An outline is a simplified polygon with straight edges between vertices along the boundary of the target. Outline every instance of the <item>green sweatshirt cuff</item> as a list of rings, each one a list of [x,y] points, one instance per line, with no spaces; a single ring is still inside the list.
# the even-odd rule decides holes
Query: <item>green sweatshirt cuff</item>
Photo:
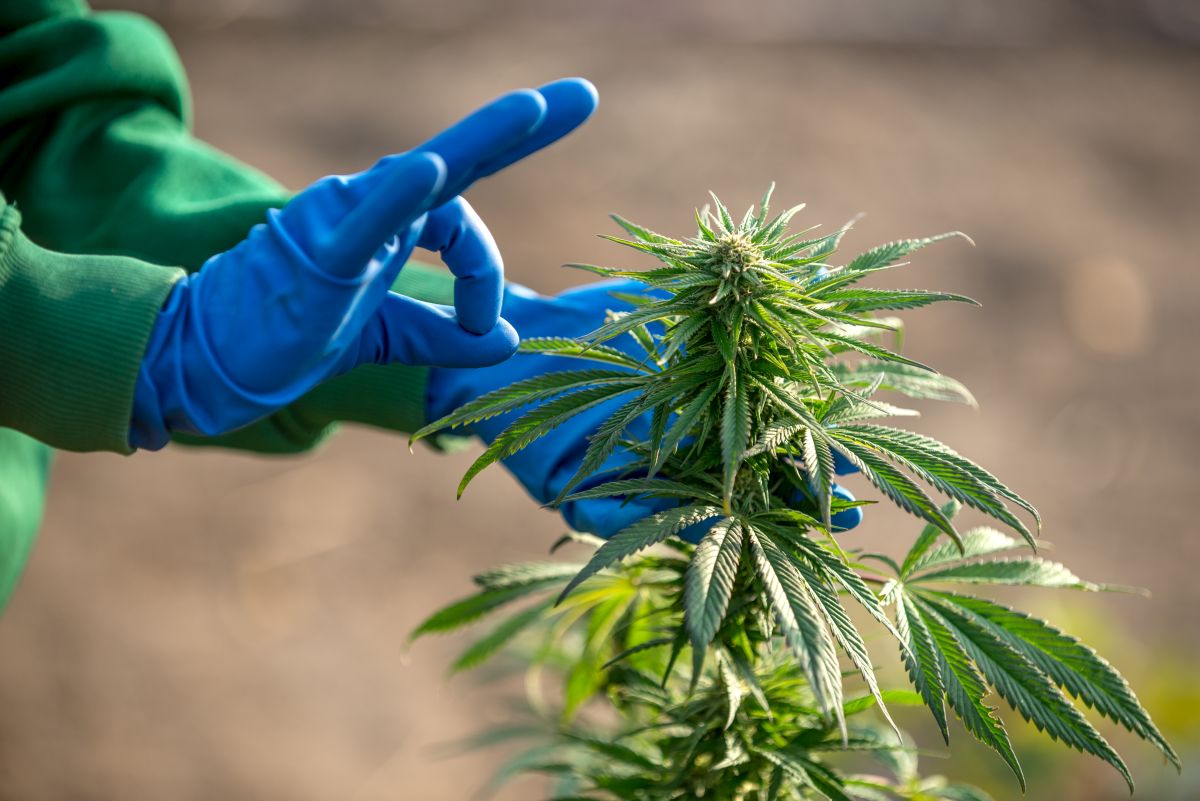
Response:
[[[66,450],[131,452],[127,439],[135,382],[150,334],[165,299],[183,271],[116,256],[90,256],[59,254],[36,246],[19,231],[20,217],[13,207],[0,205],[0,426],[14,428],[52,446]]]

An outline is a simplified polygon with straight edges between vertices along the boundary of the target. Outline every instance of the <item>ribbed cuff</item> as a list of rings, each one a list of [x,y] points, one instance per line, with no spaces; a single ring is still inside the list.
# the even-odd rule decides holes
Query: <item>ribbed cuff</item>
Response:
[[[32,243],[19,230],[20,217],[13,207],[0,208],[0,426],[12,427],[50,445],[67,450],[130,452],[128,433],[135,382],[152,327],[172,286],[184,275],[182,270],[159,266],[124,257],[68,255],[45,250]]]

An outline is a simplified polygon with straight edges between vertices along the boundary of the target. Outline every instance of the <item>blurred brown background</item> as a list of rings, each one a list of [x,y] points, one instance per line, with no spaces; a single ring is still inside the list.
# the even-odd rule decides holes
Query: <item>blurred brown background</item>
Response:
[[[691,210],[711,187],[742,209],[775,179],[779,204],[808,201],[804,222],[834,224],[868,211],[846,247],[859,250],[892,238],[963,229],[979,244],[943,243],[888,280],[969,293],[985,305],[911,313],[906,351],[967,382],[982,409],[931,407],[920,426],[989,466],[1042,508],[1054,554],[1088,578],[1149,587],[1154,597],[1033,594],[1023,602],[1098,645],[1127,674],[1193,769],[1179,779],[1145,746],[1114,734],[1139,778],[1140,799],[1200,798],[1200,690],[1174,691],[1200,655],[1200,545],[1193,517],[1200,463],[1195,333],[1200,272],[1200,5],[1184,0],[989,3],[984,0],[755,0],[751,2],[507,2],[140,0],[173,36],[193,81],[198,135],[295,187],[412,145],[498,92],[574,73],[592,78],[602,93],[601,111],[583,131],[469,195],[496,235],[514,279],[548,292],[582,280],[560,262],[641,263],[594,237],[612,210],[670,234],[688,234]],[[402,437],[348,429],[314,456],[279,461],[178,449],[133,457],[62,455],[41,542],[0,627],[0,800],[238,799],[466,800],[483,784],[495,755],[434,759],[437,746],[500,718],[499,690],[443,675],[460,641],[428,640],[406,654],[404,636],[432,608],[467,591],[473,570],[540,555],[562,530],[555,515],[537,509],[502,471],[488,471],[457,504],[453,489],[471,454],[409,453]],[[1117,774],[1060,746],[1041,748],[1014,722],[1035,799],[1124,798]],[[1016,784],[959,733],[954,760],[928,760],[926,769],[982,782],[1000,799],[1017,797]],[[913,520],[880,508],[853,540],[898,553],[917,530]],[[879,640],[876,659],[892,665],[895,649]],[[535,798],[528,783],[502,797]],[[924,715],[910,710],[902,722],[919,728]]]

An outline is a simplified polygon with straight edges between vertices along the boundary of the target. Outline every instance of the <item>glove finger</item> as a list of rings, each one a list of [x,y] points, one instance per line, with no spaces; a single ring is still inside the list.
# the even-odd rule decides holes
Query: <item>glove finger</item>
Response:
[[[591,83],[581,78],[566,78],[546,84],[536,90],[546,101],[546,114],[540,125],[523,140],[499,155],[479,165],[468,181],[472,182],[493,174],[555,142],[577,128],[591,116],[598,104],[598,93]],[[441,194],[448,197],[463,190],[448,184]]]
[[[459,325],[478,335],[490,331],[499,319],[503,294],[503,263],[499,249],[486,225],[464,199],[457,197],[430,212],[417,243],[419,247],[440,253],[445,264],[455,276],[454,296]]]
[[[485,334],[473,334],[461,326],[452,307],[428,303],[392,292],[388,294],[364,335],[359,351],[359,363],[425,365],[443,367],[482,367],[496,364],[509,358],[516,350],[520,338],[512,326],[502,319]]]
[[[518,147],[537,130],[542,123],[547,111],[546,99],[535,90],[523,89],[505,94],[482,107],[418,147],[414,151],[437,153],[447,164],[447,180],[434,205],[442,203],[464,191],[478,172],[479,165],[487,163],[513,148]]]
[[[859,468],[853,464],[839,451],[834,448],[833,453],[834,472],[838,475],[851,475],[859,472]]]
[[[348,181],[369,181],[359,200],[328,235],[319,238],[310,256],[320,268],[335,278],[350,279],[359,276],[384,245],[400,231],[408,227],[432,205],[435,194],[445,181],[447,169],[439,155],[431,153],[405,153]]]
[[[674,505],[671,501],[663,499],[626,501],[620,498],[601,498],[569,502],[563,505],[561,512],[568,525],[574,530],[595,535],[606,539],[610,538],[631,524]]]

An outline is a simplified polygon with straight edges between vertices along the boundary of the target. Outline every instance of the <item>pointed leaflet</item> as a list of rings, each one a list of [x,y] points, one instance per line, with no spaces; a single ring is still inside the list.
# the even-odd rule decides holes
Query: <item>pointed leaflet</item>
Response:
[[[649,473],[650,478],[654,476],[661,467],[663,462],[670,457],[681,442],[692,430],[701,416],[708,410],[710,403],[719,390],[719,386],[711,385],[698,393],[679,413],[668,429],[658,450],[659,458],[652,463]]]
[[[852,272],[862,272],[878,270],[891,265],[904,256],[916,250],[945,239],[958,236],[971,241],[966,235],[959,232],[949,232],[935,236],[926,238],[897,240],[874,248],[865,252],[854,259],[846,266],[846,270]]]
[[[724,472],[724,496],[727,509],[728,508],[737,471],[748,445],[751,422],[747,388],[744,381],[739,380],[737,371],[732,369],[727,372],[720,434]]]
[[[717,210],[718,217],[722,225],[727,233],[732,233],[737,229],[727,208],[713,192],[709,192],[711,197]]]
[[[746,451],[745,458],[763,453],[772,452],[777,448],[790,440],[794,436],[807,428],[805,424],[793,422],[778,422],[764,427],[754,445]]]
[[[813,333],[816,337],[866,355],[883,362],[891,362],[935,372],[932,368],[914,360],[910,359],[881,346],[848,336],[844,336],[830,331],[819,330]]]
[[[832,531],[830,507],[834,472],[834,462],[832,452],[826,440],[815,438],[810,428],[805,430],[802,441],[803,447],[802,451],[807,480],[817,498],[823,526],[828,533]]]
[[[522,340],[519,349],[521,353],[538,354],[578,358],[586,360],[623,366],[642,373],[654,372],[648,367],[645,358],[638,358],[613,347],[597,343],[589,344],[568,338],[544,337],[535,337]]]
[[[894,363],[864,362],[854,365],[832,364],[828,367],[846,387],[856,388],[869,386],[877,377],[883,378],[879,389],[898,392],[912,398],[964,403],[973,407],[978,405],[974,397],[961,382],[942,374]]]
[[[410,635],[410,641],[431,633],[447,632],[464,626],[505,605],[538,591],[552,587],[562,582],[561,576],[550,576],[524,583],[486,590],[455,602],[436,612],[420,624]]]
[[[582,338],[585,350],[589,350],[599,344],[615,338],[644,324],[661,320],[675,314],[687,313],[687,309],[673,299],[654,302],[616,316]]]
[[[896,628],[905,647],[901,649],[901,656],[911,682],[933,715],[944,740],[949,745],[949,738],[945,704],[945,690],[942,678],[941,665],[932,636],[916,608],[904,593],[900,593],[896,605]]]
[[[772,523],[769,528],[773,534],[777,534],[811,561],[816,569],[830,581],[838,583],[877,621],[886,627],[891,633],[896,634],[881,605],[878,597],[867,585],[856,571],[825,545],[807,537],[797,531],[790,531]]]
[[[522,380],[483,395],[459,407],[452,412],[416,431],[411,438],[414,442],[440,430],[467,425],[491,418],[574,389],[614,383],[625,384],[637,384],[645,380],[642,376],[634,375],[624,371],[585,369],[549,373]]]
[[[982,584],[1035,586],[1057,588],[1069,588],[1096,591],[1104,589],[1099,585],[1084,581],[1061,564],[1036,557],[1007,558],[953,565],[914,576],[907,581],[911,584],[930,582],[978,583]]]
[[[745,527],[756,572],[767,596],[786,643],[796,654],[807,676],[818,705],[824,715],[835,715],[840,729],[845,732],[845,723],[842,713],[842,683],[839,663],[830,633],[823,624],[812,591],[783,551],[767,537],[759,537],[753,528]]]
[[[850,660],[859,671],[885,719],[899,738],[900,732],[885,704],[865,642],[846,612],[833,588],[807,564],[799,560],[793,560],[793,564],[806,582],[824,615],[826,624]]]
[[[970,616],[952,605],[924,595],[924,600],[936,608],[941,619],[997,692],[1023,717],[1052,738],[1080,751],[1092,754],[1107,762],[1119,771],[1133,792],[1133,783],[1127,767],[1111,746],[1070,702],[1049,677],[1024,656]]]
[[[552,605],[552,599],[547,599],[514,615],[501,623],[491,632],[468,647],[452,665],[451,670],[457,672],[476,667],[484,662],[507,644],[528,627],[543,619],[544,614]]]
[[[663,511],[637,521],[619,532],[597,549],[587,564],[564,588],[558,599],[559,603],[581,583],[603,569],[615,564],[630,555],[660,542],[690,525],[720,515],[722,511],[714,506],[692,505]]]
[[[682,245],[683,243],[678,240],[664,236],[632,222],[616,214],[613,214],[609,216],[620,226],[630,234],[636,238],[646,242],[658,243],[674,245]]]
[[[1027,789],[1024,775],[1002,722],[994,714],[994,709],[983,703],[987,690],[982,677],[970,656],[936,611],[924,604],[914,603],[922,620],[930,632],[937,651],[947,700],[967,729],[981,742],[995,750],[1009,766],[1017,777],[1023,792]]]
[[[978,306],[978,302],[964,295],[941,292],[932,292],[921,290],[897,290],[854,287],[842,287],[818,293],[820,300],[825,303],[836,303],[841,310],[852,313],[879,310],[901,310],[917,308],[939,302],[962,302]]]
[[[560,579],[565,582],[584,565],[575,563],[547,562],[533,562],[508,565],[484,571],[473,578],[474,583],[483,589],[496,589],[527,584],[548,579]]]
[[[487,466],[517,452],[577,414],[609,399],[630,391],[636,387],[626,385],[607,385],[596,387],[591,387],[554,398],[528,412],[507,427],[488,447],[467,470],[460,482],[458,492],[459,498],[473,478]]]
[[[991,627],[995,633],[1019,651],[1054,680],[1056,685],[1102,715],[1156,746],[1178,768],[1182,767],[1179,757],[1157,728],[1127,682],[1116,669],[1089,647],[1045,622],[990,600],[949,593],[933,593],[937,598],[966,610]]]
[[[568,494],[583,481],[599,471],[618,446],[626,430],[634,420],[646,411],[649,405],[643,396],[637,396],[626,402],[604,421],[591,437],[579,467],[551,502],[553,506],[559,505]]]
[[[740,523],[732,518],[725,518],[714,525],[697,546],[687,570],[684,591],[684,622],[694,651],[702,655],[724,619],[733,590],[743,548],[743,536]]]
[[[732,727],[735,721],[737,712],[744,697],[744,692],[740,681],[738,677],[725,659],[718,656],[717,662],[720,678],[725,690],[727,702],[727,714],[724,726],[726,730]]]
[[[563,500],[569,501],[618,496],[679,497],[718,505],[722,500],[716,494],[699,486],[663,479],[639,478],[641,479],[622,479],[606,482],[595,487],[572,493]]]
[[[918,551],[914,548],[906,559],[901,571],[901,577],[906,578],[919,571],[961,561],[968,558],[983,556],[1014,549],[1024,547],[1022,542],[990,527],[977,527],[962,533],[963,548],[961,552],[956,544],[943,542]]]
[[[1036,542],[1031,532],[1005,505],[999,494],[1003,485],[990,486],[979,477],[986,472],[963,457],[952,457],[945,446],[929,437],[909,436],[910,432],[888,427],[868,424],[853,424],[840,427],[830,435],[843,440],[850,439],[896,461],[942,492],[1005,523],[1020,533],[1032,547],[1036,549]]]
[[[861,471],[866,478],[902,509],[923,519],[936,526],[956,542],[960,542],[960,537],[949,520],[923,490],[894,467],[869,450],[853,441],[834,440],[834,445],[845,457]]]
[[[1040,527],[1041,523],[1040,515],[1030,503],[1009,488],[995,476],[980,466],[963,457],[943,443],[929,437],[910,431],[870,425],[862,425],[855,428],[871,431],[876,440],[887,440],[892,446],[901,445],[918,448],[935,454],[940,458],[972,476],[999,496],[1016,504],[1029,513]]]

